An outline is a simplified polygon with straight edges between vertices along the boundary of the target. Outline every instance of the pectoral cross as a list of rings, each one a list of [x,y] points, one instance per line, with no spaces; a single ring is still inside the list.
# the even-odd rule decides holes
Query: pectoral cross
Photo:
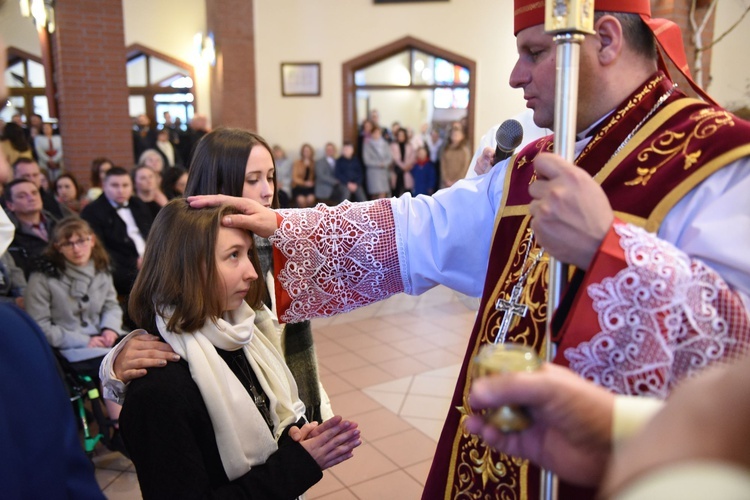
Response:
[[[523,282],[518,282],[513,286],[509,300],[497,299],[495,306],[496,310],[504,312],[499,328],[495,343],[504,343],[511,323],[516,316],[524,318],[527,313],[529,307],[518,302],[523,291]]]

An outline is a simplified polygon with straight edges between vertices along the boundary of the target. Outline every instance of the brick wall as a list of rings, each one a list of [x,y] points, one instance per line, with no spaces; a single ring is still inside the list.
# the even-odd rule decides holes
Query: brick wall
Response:
[[[56,3],[55,9],[57,28],[52,38],[58,100],[58,110],[61,126],[66,168],[72,172],[82,184],[89,186],[91,160],[100,156],[107,156],[119,165],[130,167],[133,161],[131,128],[128,113],[128,93],[126,75],[122,0],[67,0]]]
[[[206,0],[207,28],[209,32],[213,32],[217,55],[216,65],[211,70],[211,102],[212,126],[232,126],[257,130],[257,106],[253,20],[253,0]]]
[[[689,19],[691,0],[651,0],[653,17],[660,17],[670,19],[679,25],[681,29],[688,62],[693,72],[695,63],[695,45],[693,41],[693,31]],[[698,83],[705,88],[710,75],[711,51],[703,51],[702,61],[703,67],[703,81]],[[702,21],[711,1],[705,0],[698,0],[695,19],[699,26]],[[714,34],[714,17],[712,16],[703,32],[702,37],[704,46],[710,43]],[[683,90],[687,89],[687,85],[682,78],[677,79],[672,71],[673,76]]]

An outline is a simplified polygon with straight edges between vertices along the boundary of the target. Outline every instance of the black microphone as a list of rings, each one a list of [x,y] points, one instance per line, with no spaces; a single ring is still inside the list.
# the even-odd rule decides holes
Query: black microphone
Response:
[[[493,159],[493,165],[494,165],[510,157],[518,146],[522,143],[523,133],[522,125],[516,119],[508,119],[501,124],[498,129],[495,136],[497,145],[495,151]]]

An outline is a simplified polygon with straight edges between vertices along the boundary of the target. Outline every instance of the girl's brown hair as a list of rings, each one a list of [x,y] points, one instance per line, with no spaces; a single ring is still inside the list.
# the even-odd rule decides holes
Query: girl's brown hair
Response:
[[[44,252],[44,256],[60,271],[64,270],[67,262],[65,258],[58,248],[58,245],[67,241],[73,236],[78,235],[94,237],[94,244],[92,248],[91,258],[94,262],[95,269],[99,272],[110,272],[109,263],[110,263],[108,253],[95,237],[95,234],[89,224],[84,220],[77,216],[69,216],[64,218],[57,223],[47,246]]]
[[[166,318],[169,307],[174,309],[166,327],[172,332],[192,332],[202,327],[206,320],[216,321],[223,312],[219,296],[215,292],[219,278],[215,260],[216,241],[222,218],[226,215],[239,213],[232,206],[198,209],[191,208],[185,198],[175,198],[160,210],[149,233],[142,265],[130,295],[128,306],[129,315],[138,326],[152,332],[156,331],[155,318],[157,314]],[[254,247],[250,256],[254,267],[260,269]],[[261,304],[249,304],[254,308],[259,308]]]

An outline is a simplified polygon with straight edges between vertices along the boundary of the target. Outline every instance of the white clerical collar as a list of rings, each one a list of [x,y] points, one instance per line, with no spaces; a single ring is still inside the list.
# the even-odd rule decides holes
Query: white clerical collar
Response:
[[[111,205],[111,206],[117,210],[124,208],[129,208],[129,201],[124,202],[126,203],[120,204],[107,198],[107,200]]]
[[[593,135],[593,131],[607,118],[615,111],[613,110],[604,115],[603,117],[598,120],[586,129],[580,133],[576,134],[576,141],[581,141],[590,137]]]

